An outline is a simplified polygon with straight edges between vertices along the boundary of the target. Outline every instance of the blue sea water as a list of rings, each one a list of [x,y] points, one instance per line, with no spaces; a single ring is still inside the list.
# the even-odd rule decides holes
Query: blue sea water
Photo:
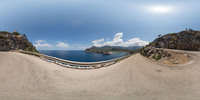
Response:
[[[40,53],[51,56],[63,59],[72,61],[85,62],[90,62],[103,61],[117,58],[122,57],[126,55],[126,53],[122,52],[115,52],[110,55],[105,55],[97,53],[91,53],[85,52],[82,50],[39,50]]]

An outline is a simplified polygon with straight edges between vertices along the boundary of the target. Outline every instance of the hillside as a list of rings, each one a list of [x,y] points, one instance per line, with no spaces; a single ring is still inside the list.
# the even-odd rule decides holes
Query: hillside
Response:
[[[144,47],[140,50],[140,54],[146,57],[151,59],[152,58],[156,60],[156,61],[160,60],[162,61],[163,59],[165,63],[167,60],[171,60],[167,63],[177,64],[181,62],[183,62],[182,58],[189,59],[191,58],[184,54],[181,54],[173,52],[169,52],[163,49],[175,49],[179,50],[196,51],[200,51],[200,31],[195,31],[191,29],[187,30],[187,29],[184,31],[182,31],[178,33],[169,33],[165,35],[161,36],[160,36],[151,43],[148,45]],[[176,55],[179,55],[180,58],[176,58],[179,57]]]
[[[200,51],[200,31],[195,31],[191,29],[183,31],[182,31],[178,33],[170,33],[162,36],[154,40],[151,44],[151,45],[156,47],[157,48],[163,48],[172,49],[185,50],[196,51]]]
[[[109,52],[122,52],[133,53],[137,51],[134,51],[143,47],[140,46],[131,46],[127,47],[119,46],[106,46],[100,47],[92,46],[91,48],[87,48],[85,51],[85,52],[100,53],[105,54],[106,55],[111,53]]]
[[[6,51],[15,50],[19,50],[21,49],[27,51],[38,52],[34,46],[33,46],[31,42],[29,42],[25,34],[23,35],[20,34],[16,31],[12,33],[4,31],[0,31],[0,51]]]

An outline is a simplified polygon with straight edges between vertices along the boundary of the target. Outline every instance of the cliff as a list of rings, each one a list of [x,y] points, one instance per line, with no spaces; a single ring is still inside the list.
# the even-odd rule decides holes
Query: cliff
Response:
[[[19,50],[21,49],[27,51],[38,52],[34,46],[33,46],[31,42],[29,42],[25,34],[23,35],[20,34],[16,31],[12,33],[4,31],[0,31],[0,51],[6,51],[15,50]]]
[[[200,31],[195,31],[191,29],[183,31],[176,33],[169,33],[165,35],[161,36],[159,35],[157,39],[156,39],[151,43],[148,45],[144,47],[140,50],[140,54],[149,58],[153,58],[157,60],[164,58],[166,59],[170,57],[171,57],[172,53],[165,50],[163,49],[174,49],[181,50],[196,51],[200,51]]]
[[[157,48],[161,48],[174,49],[185,50],[196,51],[200,51],[200,31],[195,31],[191,29],[188,30],[179,32],[180,33],[170,33],[160,37],[154,40],[151,44]]]

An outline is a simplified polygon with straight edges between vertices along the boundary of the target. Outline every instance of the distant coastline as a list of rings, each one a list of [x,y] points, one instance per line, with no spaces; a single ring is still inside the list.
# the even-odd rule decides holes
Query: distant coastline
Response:
[[[86,49],[85,52],[94,53],[100,53],[104,55],[109,55],[113,53],[114,52],[125,52],[127,54],[132,54],[138,52],[141,47],[142,49],[142,46],[132,46],[128,47],[118,46],[105,46],[99,47],[93,46],[91,47]]]
[[[92,53],[86,52],[83,50],[38,50],[40,53],[51,56],[63,59],[72,61],[85,62],[91,62],[102,61],[109,60],[125,56],[128,54],[124,52],[110,52],[110,54],[108,55],[104,55],[101,53]]]

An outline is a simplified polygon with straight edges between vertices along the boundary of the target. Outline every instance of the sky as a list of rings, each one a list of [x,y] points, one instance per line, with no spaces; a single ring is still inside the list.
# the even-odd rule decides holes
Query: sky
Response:
[[[179,32],[190,28],[194,30],[200,30],[200,5],[199,7],[200,1],[196,0],[0,0],[0,31],[7,31],[12,32],[16,30],[22,34],[26,34],[30,42],[34,44],[38,50],[83,50],[86,48],[93,46],[102,46],[106,45],[117,46],[143,46],[147,44],[157,38],[159,34],[163,35],[169,33]]]

